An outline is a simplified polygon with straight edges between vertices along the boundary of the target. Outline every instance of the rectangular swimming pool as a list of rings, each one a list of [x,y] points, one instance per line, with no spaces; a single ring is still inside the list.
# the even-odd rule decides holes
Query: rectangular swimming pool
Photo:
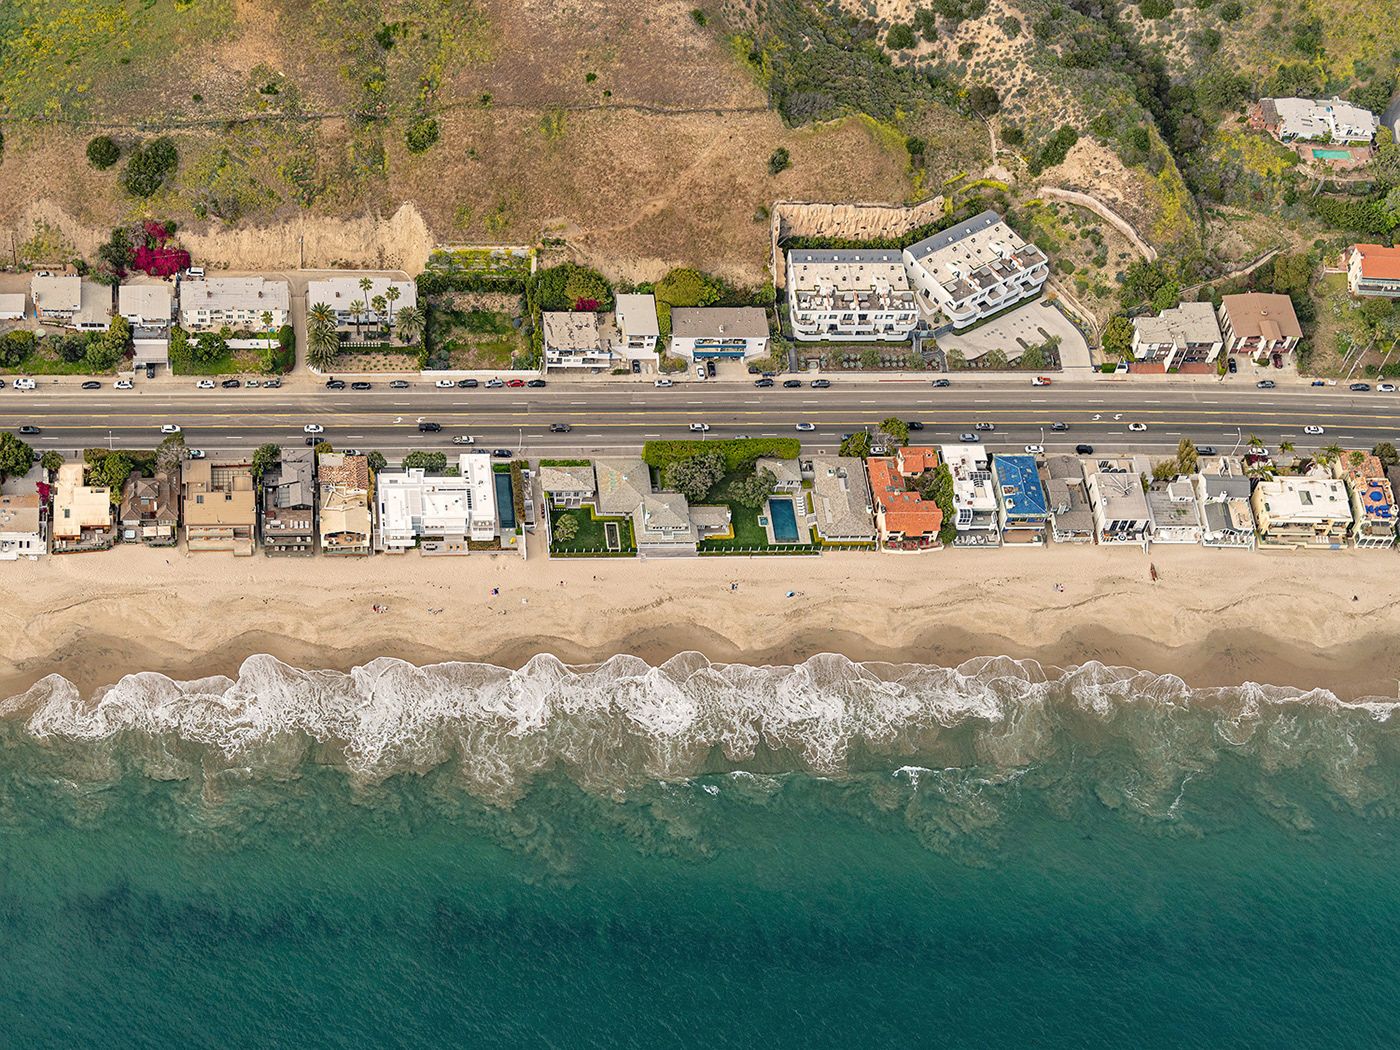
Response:
[[[494,476],[498,509],[501,527],[505,529],[514,529],[516,526],[511,475],[505,472],[497,472]]]
[[[796,522],[795,509],[791,500],[787,499],[769,501],[768,506],[774,537],[781,542],[796,542],[799,538]]]

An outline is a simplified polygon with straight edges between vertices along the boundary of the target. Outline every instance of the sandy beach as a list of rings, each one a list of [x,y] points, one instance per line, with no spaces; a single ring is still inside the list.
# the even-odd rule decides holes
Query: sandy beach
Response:
[[[1009,655],[1060,667],[1092,660],[1181,675],[1191,685],[1232,685],[1247,681],[1332,689],[1343,697],[1396,695],[1400,656],[1394,644],[1400,586],[1390,572],[1393,554],[1365,551],[1252,553],[1158,546],[1149,556],[1138,550],[1053,546],[1047,549],[958,550],[921,557],[844,552],[816,559],[556,560],[479,555],[462,558],[380,557],[365,560],[248,558],[129,547],[4,565],[11,587],[0,618],[6,643],[0,662],[0,696],[14,695],[48,673],[61,673],[86,692],[136,670],[159,671],[181,679],[234,671],[249,654],[269,653],[295,666],[344,670],[378,656],[393,656],[419,663],[469,659],[517,667],[539,652],[581,665],[626,652],[656,662],[690,649],[722,662],[791,663],[825,651],[857,659],[953,664],[978,656]]]

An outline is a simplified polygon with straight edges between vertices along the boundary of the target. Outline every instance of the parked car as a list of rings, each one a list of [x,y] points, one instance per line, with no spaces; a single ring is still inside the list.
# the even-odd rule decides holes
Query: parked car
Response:
[[[405,389],[409,387],[409,383],[405,380],[392,380],[389,384],[390,389]]]
[[[754,365],[749,365],[747,369],[749,374],[760,374],[761,370],[758,366]]]
[[[674,384],[673,380],[666,378],[654,380],[654,387],[661,388],[668,388],[673,386]]]
[[[951,386],[950,380],[943,378],[933,380],[932,386],[936,388],[942,388]]]
[[[1130,423],[1127,429],[1131,432],[1144,432],[1148,429],[1147,425],[1140,423]]]
[[[184,453],[188,459],[202,459],[206,458],[206,454],[204,450],[193,448],[187,448]]]
[[[1377,390],[1380,392],[1396,392],[1396,385],[1392,383],[1382,383],[1377,386]]]
[[[1044,446],[1037,444],[1028,444],[1024,447],[1026,454],[1035,455],[1042,455],[1046,452]]]
[[[308,424],[303,427],[304,434],[320,434],[324,432],[324,426],[317,424]]]
[[[1075,449],[1076,454],[1086,456],[1094,454],[1094,449],[1092,445],[1084,444],[1078,444]]]
[[[1213,446],[1205,445],[1197,446],[1197,451],[1199,455],[1211,456],[1216,455],[1216,450]]]
[[[268,389],[275,388],[280,388],[282,384],[280,378],[276,378],[264,381],[263,386]]]
[[[100,389],[102,385],[99,381],[86,381],[81,384],[81,388],[85,390]]]
[[[1238,370],[1236,359],[1231,356],[1228,360],[1227,369],[1230,374],[1236,374]]]
[[[455,381],[446,378],[435,381],[434,386],[440,389],[450,389],[455,388]]]
[[[545,379],[533,379],[524,384],[531,388],[543,388],[547,385]]]
[[[633,359],[631,362],[631,372],[634,374],[641,374],[641,362],[637,359]]]
[[[325,383],[326,388],[334,390],[343,390],[346,385],[343,380],[331,379]]]
[[[799,431],[806,432],[814,431],[816,429],[814,424],[807,422],[804,422],[795,424],[795,429]]]
[[[205,277],[205,271],[203,267],[197,267],[191,266],[186,269],[184,273],[186,278],[201,279]]]
[[[524,381],[519,379],[511,379],[505,384],[510,388],[522,388],[526,385]]]
[[[31,377],[22,377],[14,380],[13,385],[16,390],[32,390],[36,389],[36,381]]]
[[[924,429],[924,423],[919,421],[908,421],[906,425],[910,431],[918,431]]]
[[[1273,367],[1277,369],[1283,369],[1283,357],[1282,353],[1277,351],[1272,354],[1272,359]]]
[[[831,384],[830,380],[824,379],[818,379],[811,381],[810,387],[820,389],[830,388]]]
[[[1058,432],[1064,432],[1070,430],[1070,425],[1065,422],[1053,422],[1051,428],[1052,430]]]
[[[236,379],[227,379],[220,384],[222,388],[229,389],[239,388],[241,386],[241,382]]]
[[[419,422],[418,427],[419,433],[436,433],[442,430],[441,424],[434,422]]]
[[[695,432],[707,432],[711,429],[709,424],[703,423],[691,423],[689,426],[689,430]]]
[[[696,363],[695,370],[697,377],[703,380],[706,378],[706,372],[703,364]]]
[[[1262,380],[1257,382],[1256,387],[1264,389],[1270,389],[1275,387],[1275,382],[1271,380]]]
[[[182,428],[178,425],[172,424],[164,424],[161,428],[161,433],[166,435],[180,433]]]
[[[488,388],[500,388],[505,386],[504,381],[498,378],[492,378],[486,381],[485,386]]]
[[[197,389],[214,389],[216,385],[215,381],[211,379],[204,379],[198,381],[196,384]]]
[[[498,458],[512,458],[512,450],[503,448],[498,448],[491,451],[491,456]]]
[[[478,381],[475,379],[470,378],[466,379],[458,380],[457,387],[465,389],[474,388],[478,387]]]
[[[1033,386],[1042,386],[1051,385],[1051,379],[1047,377],[1038,376],[1033,378],[1032,382]]]
[[[968,443],[975,443],[980,441],[979,434],[965,432],[960,434],[959,439],[961,442]]]
[[[245,383],[245,388],[260,388],[260,382],[256,380],[250,380]]]
[[[712,359],[705,362],[707,375],[712,378],[716,376],[717,372],[717,367],[716,362]]]
[[[1303,428],[1303,433],[1310,435],[1321,435],[1325,432],[1323,426],[1310,425]]]
[[[155,376],[155,367],[154,363],[148,363],[145,367],[146,377],[152,380]]]
[[[1349,390],[1361,392],[1368,391],[1371,389],[1369,384],[1365,383],[1352,383]]]
[[[351,383],[351,389],[360,391],[372,389],[372,383],[365,381]]]
[[[1315,380],[1311,382],[1311,386],[1316,387],[1324,387],[1327,385],[1325,381],[1321,380]]]
[[[988,422],[980,422],[975,424],[975,429],[979,431],[995,431],[995,424]]]
[[[41,433],[41,428],[33,425],[21,425],[18,432],[22,435],[37,435]]]
[[[474,437],[463,435],[454,436],[452,440],[454,445],[474,445]]]
[[[790,379],[783,382],[783,388],[799,388],[803,386],[802,381],[797,379]]]
[[[572,428],[571,424],[565,423],[553,423],[548,426],[551,433],[570,433]]]
[[[869,447],[870,456],[884,456],[889,454],[889,448],[882,444],[874,444]]]
[[[767,378],[761,378],[754,381],[754,386],[758,388],[770,388],[774,386],[774,380]]]
[[[2,378],[0,378],[0,389],[4,389],[6,385],[6,381]]]
[[[114,388],[121,390],[128,390],[133,388],[133,384],[131,380],[125,379],[119,379],[114,384]]]

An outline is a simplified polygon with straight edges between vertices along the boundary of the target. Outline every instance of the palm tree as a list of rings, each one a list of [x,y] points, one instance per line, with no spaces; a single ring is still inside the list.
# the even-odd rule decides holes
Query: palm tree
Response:
[[[332,329],[336,327],[334,311],[325,303],[316,303],[308,311],[308,330],[314,326]]]
[[[395,326],[398,337],[404,342],[411,344],[423,335],[425,329],[426,317],[420,308],[413,306],[406,306],[399,311]]]
[[[386,300],[384,296],[375,296],[371,304],[379,320],[380,327],[384,327],[383,317],[386,309]]]
[[[317,303],[308,310],[306,355],[308,364],[320,371],[330,367],[339,351],[339,342],[335,314],[327,304]]]
[[[355,318],[355,323],[358,339],[361,334],[362,314],[365,309],[365,302],[362,300],[351,301],[350,308]]]
[[[389,324],[393,324],[392,304],[400,298],[401,294],[398,288],[391,283],[385,294],[389,304]]]
[[[373,285],[373,280],[368,277],[362,277],[359,282],[359,286],[365,294],[366,301],[369,299],[369,293]]]
[[[1324,464],[1334,462],[1340,459],[1344,451],[1339,445],[1334,442],[1319,450],[1319,458]]]
[[[1280,455],[1286,455],[1294,451],[1295,447],[1290,441],[1280,441],[1279,448]]]
[[[1251,434],[1248,443],[1251,448],[1262,449],[1264,446],[1264,441],[1255,434]]]
[[[270,311],[263,311],[261,315],[261,320],[264,327],[271,336],[273,320],[273,316]]]

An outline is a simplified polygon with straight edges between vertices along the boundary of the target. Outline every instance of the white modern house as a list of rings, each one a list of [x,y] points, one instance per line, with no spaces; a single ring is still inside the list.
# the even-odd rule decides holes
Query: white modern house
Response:
[[[357,321],[361,325],[376,325],[381,322],[388,323],[391,316],[406,306],[416,306],[417,285],[411,281],[395,281],[388,277],[359,273],[350,273],[321,280],[310,281],[307,285],[307,306],[325,304],[335,312],[338,327],[352,327]],[[385,299],[385,309],[382,313],[374,308],[374,300],[381,297]],[[389,289],[397,290],[398,298],[390,302]],[[370,286],[367,291],[361,284],[362,280],[369,280]],[[352,310],[352,303],[361,303],[360,310]]]
[[[459,455],[459,476],[429,476],[417,468],[404,472],[382,472],[375,477],[375,549],[382,552],[403,553],[426,540],[436,541],[437,549],[428,552],[446,554],[467,554],[467,541],[490,541],[500,533],[492,465],[488,457],[464,453]]]
[[[794,338],[801,341],[899,341],[907,338],[918,322],[918,309],[901,253],[896,250],[793,251],[789,252],[786,271],[790,321]]]
[[[271,314],[271,328],[276,329],[287,323],[289,315],[289,284],[283,281],[268,281],[261,277],[216,277],[182,281],[180,288],[179,308],[182,327],[192,331],[216,330],[225,326],[262,331],[266,326],[264,314]]]
[[[546,311],[541,316],[544,370],[612,369],[615,358],[613,352],[600,338],[597,314],[590,311]]]
[[[941,445],[939,451],[942,462],[949,467],[953,480],[955,515],[957,534],[954,543],[961,546],[1000,546],[999,507],[987,452],[979,445]]]
[[[672,323],[671,352],[691,360],[701,360],[713,358],[746,360],[766,356],[769,346],[769,330],[767,313],[763,308],[678,307],[671,310]]]
[[[1151,539],[1152,522],[1151,513],[1139,474],[1129,471],[1088,473],[1086,480],[1090,505],[1094,518],[1097,542],[1102,545],[1134,545],[1146,548]]]
[[[1222,333],[1211,302],[1184,302],[1177,307],[1161,311],[1157,317],[1144,316],[1133,319],[1134,332],[1131,349],[1136,360],[1159,362],[1168,369],[1191,363],[1208,363],[1216,360],[1223,346]]]
[[[1025,243],[995,212],[989,210],[903,250],[903,258],[910,281],[925,305],[940,310],[956,328],[963,328],[1038,293],[1049,276],[1048,260],[1037,247]]]
[[[1343,481],[1329,477],[1304,476],[1300,477],[1287,476],[1258,481],[1254,488],[1251,501],[1261,546],[1290,547],[1308,549],[1345,549],[1354,524],[1350,495]]]
[[[1339,144],[1370,143],[1379,125],[1377,117],[1369,111],[1339,98],[1316,100],[1292,97],[1262,99],[1259,105],[1261,121],[1283,142],[1322,140]]]
[[[660,331],[655,299],[652,294],[617,294],[615,301],[614,322],[618,339],[612,346],[617,355],[624,359],[651,358],[657,353]]]
[[[20,558],[48,554],[47,529],[38,495],[0,494],[0,560],[16,560]]]
[[[118,290],[118,313],[134,328],[152,328],[169,329],[173,312],[173,299],[169,286],[163,282],[147,284],[122,284]]]

